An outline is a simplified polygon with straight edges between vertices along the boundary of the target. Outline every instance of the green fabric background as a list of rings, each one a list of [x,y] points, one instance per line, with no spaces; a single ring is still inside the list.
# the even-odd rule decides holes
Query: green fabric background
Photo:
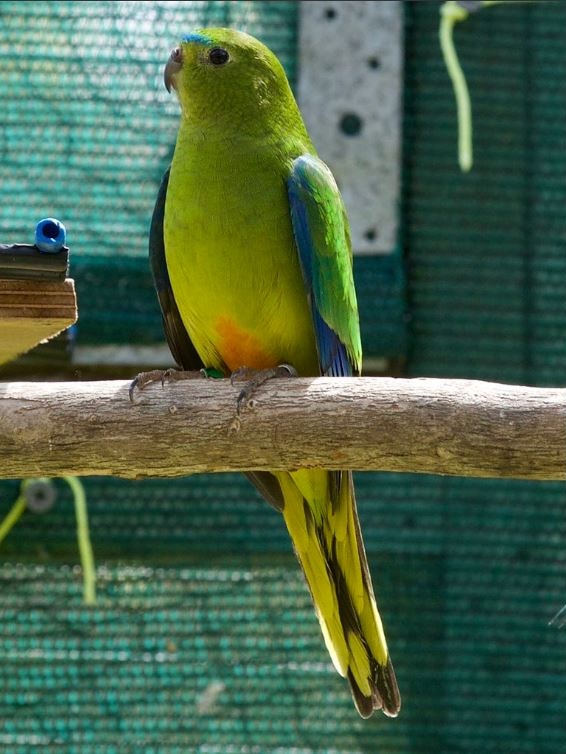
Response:
[[[493,752],[559,754],[566,744],[566,633],[546,625],[566,599],[566,485],[387,474],[357,474],[361,523],[405,706],[398,720],[357,718],[346,687],[331,666],[281,519],[240,476],[220,475],[136,482],[99,478],[85,479],[98,572],[99,606],[84,608],[70,494],[61,482],[56,507],[44,516],[27,513],[0,548],[0,746],[4,754],[186,754],[337,754]],[[566,158],[564,128],[566,101],[566,4],[501,5],[478,13],[455,30],[473,102],[475,167],[466,177],[457,171],[455,103],[438,47],[438,3],[405,3],[405,135],[401,254],[384,262],[366,257],[355,262],[367,355],[404,358],[409,376],[465,377],[536,385],[566,384]],[[56,215],[67,224],[80,306],[78,343],[154,343],[163,339],[146,261],[145,240],[156,187],[170,155],[176,128],[176,105],[161,89],[160,72],[169,48],[187,27],[231,23],[258,35],[277,51],[295,82],[297,8],[295,3],[0,2],[0,91],[2,95],[0,214],[1,241],[27,240],[39,216]],[[17,496],[17,481],[0,483],[0,517]]]

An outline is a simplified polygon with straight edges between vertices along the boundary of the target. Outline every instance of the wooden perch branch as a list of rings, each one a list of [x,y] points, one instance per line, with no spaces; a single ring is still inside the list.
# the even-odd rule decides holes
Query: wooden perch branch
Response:
[[[469,476],[556,480],[566,478],[566,390],[533,388],[464,380],[367,378],[337,379],[275,379],[258,389],[252,406],[244,409],[240,422],[236,421],[236,399],[242,383],[232,386],[228,380],[200,379],[147,387],[130,402],[127,381],[44,383],[0,383],[0,476],[7,478],[71,475],[109,475],[131,478],[184,475],[195,472],[314,467],[430,473]]]

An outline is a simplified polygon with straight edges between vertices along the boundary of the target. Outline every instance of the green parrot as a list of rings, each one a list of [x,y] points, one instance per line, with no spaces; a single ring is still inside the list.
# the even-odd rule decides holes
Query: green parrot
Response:
[[[150,230],[150,258],[166,334],[174,358],[183,370],[205,369],[229,376],[244,367],[261,373],[287,363],[301,376],[359,376],[362,356],[348,221],[337,185],[328,167],[317,157],[280,62],[270,50],[252,36],[231,29],[211,28],[187,34],[169,56],[164,75],[167,90],[175,89],[181,106],[181,120],[173,159],[160,187]],[[360,716],[369,717],[375,708],[395,717],[400,709],[400,696],[374,594],[358,520],[351,472],[310,469],[291,472],[254,472],[247,475],[264,497],[281,512],[308,585],[328,651],[339,674],[347,678]]]

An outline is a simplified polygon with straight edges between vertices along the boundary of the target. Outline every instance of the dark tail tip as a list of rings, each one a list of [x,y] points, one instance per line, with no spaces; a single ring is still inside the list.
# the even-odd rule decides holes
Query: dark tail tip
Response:
[[[354,702],[358,712],[362,718],[366,719],[370,717],[376,709],[381,709],[387,717],[396,717],[400,711],[401,703],[400,695],[393,667],[390,658],[384,667],[376,662],[375,667],[371,696],[365,696],[360,690],[351,672],[348,672],[348,678]]]
[[[388,657],[386,666],[377,665],[376,680],[376,686],[382,700],[382,707],[384,714],[390,717],[396,717],[401,709],[401,698],[394,670],[390,658]]]

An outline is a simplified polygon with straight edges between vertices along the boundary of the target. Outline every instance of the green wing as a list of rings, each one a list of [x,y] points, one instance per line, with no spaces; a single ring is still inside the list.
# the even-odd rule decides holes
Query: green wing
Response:
[[[344,376],[359,375],[361,368],[362,354],[358,311],[352,269],[352,255],[348,221],[342,199],[332,173],[322,161],[311,155],[302,155],[293,162],[291,175],[288,181],[288,190],[293,228],[305,284],[311,307],[321,373],[330,376]]]

